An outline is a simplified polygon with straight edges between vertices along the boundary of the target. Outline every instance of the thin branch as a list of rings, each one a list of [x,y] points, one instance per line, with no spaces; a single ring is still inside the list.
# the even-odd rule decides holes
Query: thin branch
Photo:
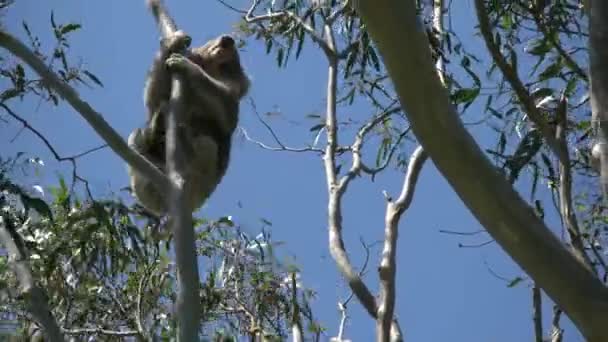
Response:
[[[507,277],[500,275],[495,271],[492,268],[489,264],[485,258],[483,261],[485,266],[487,270],[490,274],[491,275],[497,279],[503,281],[507,283],[511,283],[512,281],[512,280],[507,278]]]
[[[65,341],[60,328],[48,304],[48,297],[42,288],[37,285],[29,267],[28,258],[24,249],[22,241],[15,241],[20,238],[15,231],[13,235],[7,227],[3,217],[0,215],[0,241],[4,246],[8,255],[8,262],[14,272],[20,288],[19,293],[24,300],[28,311],[43,329],[45,335],[50,341],[54,342]]]
[[[338,310],[340,311],[341,317],[339,325],[338,336],[337,334],[336,342],[340,342],[344,340],[345,326],[346,322],[348,318],[347,309],[346,305],[341,303],[338,303]]]
[[[18,115],[9,107],[5,103],[0,103],[0,106],[13,118],[21,123],[24,128],[30,131],[40,139],[58,162],[62,162],[69,161],[72,165],[72,192],[75,181],[79,181],[84,184],[89,197],[92,198],[92,194],[90,190],[88,181],[77,174],[77,170],[76,159],[97,151],[109,146],[106,144],[92,148],[76,155],[65,157],[60,156],[59,154],[50,142],[42,133],[32,126],[29,122]]]
[[[396,212],[400,215],[410,206],[420,172],[428,157],[422,146],[418,146],[415,150],[410,158],[408,169],[405,178],[401,194],[394,204]]]
[[[519,77],[515,68],[507,62],[505,56],[501,53],[500,48],[494,40],[487,10],[484,4],[484,0],[475,0],[475,4],[477,15],[479,22],[479,28],[485,43],[495,63],[501,71],[503,75],[514,91],[526,114],[530,119],[539,129],[548,145],[556,156],[561,160],[565,160],[567,156],[563,155],[563,151],[559,148],[559,144],[554,137],[554,133],[535,104],[527,89]]]
[[[562,312],[562,311],[557,305],[553,305],[553,312],[551,338],[551,342],[561,342],[562,340],[564,330],[560,327],[560,320]]]
[[[216,0],[224,6],[233,11],[237,13],[243,14],[247,14],[248,12],[245,10],[239,9],[227,3],[226,1],[222,0]]]
[[[47,86],[53,89],[75,109],[92,127],[109,146],[117,154],[124,160],[163,189],[168,189],[169,185],[168,178],[150,162],[129,147],[118,133],[104,120],[102,115],[94,110],[89,104],[81,99],[76,91],[69,85],[63,81],[41,61],[39,57],[26,46],[17,39],[4,30],[0,30],[0,45],[7,50],[22,60],[41,76]]]
[[[481,243],[475,244],[467,244],[459,243],[458,246],[460,248],[478,248],[483,247],[492,243],[496,241],[492,239]]]
[[[321,154],[323,153],[323,150],[316,148],[312,147],[296,148],[292,148],[281,144],[277,147],[270,146],[258,140],[252,138],[248,133],[245,128],[239,126],[239,130],[243,136],[246,140],[253,143],[266,150],[273,151],[282,151],[299,153],[302,152],[313,152]]]
[[[167,173],[171,183],[168,199],[169,217],[171,218],[175,244],[175,253],[177,268],[177,278],[179,286],[176,303],[176,310],[178,317],[178,326],[177,333],[179,341],[194,341],[198,339],[198,332],[200,328],[200,297],[199,293],[200,283],[199,268],[196,249],[196,238],[193,227],[192,210],[189,201],[191,188],[185,186],[185,167],[188,162],[181,143],[179,126],[185,116],[185,80],[183,76],[173,73],[171,83],[171,93],[167,118],[166,145],[166,159]],[[175,28],[168,24],[175,25],[169,16],[165,14],[166,20],[159,20],[160,30],[164,38],[169,38],[174,32]]]
[[[400,195],[396,201],[387,203],[385,222],[385,238],[381,261],[379,266],[380,288],[380,296],[376,326],[376,341],[388,342],[391,334],[390,331],[393,318],[395,303],[395,297],[396,253],[398,233],[398,226],[404,211],[408,209],[411,204],[420,172],[424,164],[428,157],[421,146],[417,146],[410,159],[402,190]]]
[[[479,234],[483,233],[487,233],[487,231],[485,230],[479,230],[471,232],[462,232],[442,229],[438,231],[441,233],[457,235],[470,236]]]
[[[257,107],[253,99],[249,98],[251,107],[259,121],[263,124],[266,129],[271,135],[276,143],[280,147],[272,147],[250,137],[245,128],[240,128],[241,133],[242,133],[246,140],[254,143],[260,147],[267,150],[276,151],[301,152],[310,152],[323,153],[322,149],[315,148],[311,146],[302,148],[293,148],[285,146],[282,142],[269,124],[262,118],[257,109]]]
[[[542,302],[541,289],[535,285],[532,287],[533,309],[533,320],[535,336],[535,342],[544,342],[543,337],[542,314]]]
[[[564,158],[559,160],[559,180],[560,214],[565,225],[571,241],[574,255],[592,272],[596,273],[591,261],[585,250],[583,236],[578,224],[578,220],[572,204],[572,175],[570,165],[570,161],[567,138],[567,99],[563,93],[556,111],[557,124],[556,133],[556,140]]]
[[[290,11],[284,10],[263,15],[255,16],[253,13],[259,4],[261,0],[254,0],[251,7],[247,12],[244,18],[247,23],[253,23],[286,17],[292,20],[306,31],[314,42],[324,51],[327,56],[336,57],[336,49],[330,46],[327,42],[314,28],[306,23],[298,16]]]
[[[338,186],[341,191],[345,191],[350,181],[362,171],[372,175],[374,175],[386,168],[391,160],[394,153],[403,138],[410,131],[408,129],[401,133],[396,142],[392,147],[388,155],[383,164],[376,168],[370,168],[363,163],[361,156],[361,151],[366,135],[378,124],[384,121],[393,114],[400,111],[400,108],[393,108],[382,113],[376,116],[371,120],[360,128],[351,147],[353,158],[352,164],[350,170],[341,178]]]
[[[77,336],[80,335],[103,335],[115,337],[141,336],[139,332],[135,330],[131,330],[121,331],[107,329],[101,328],[78,328],[76,329],[63,329],[63,332],[67,335]]]
[[[336,161],[336,149],[338,145],[336,106],[337,81],[338,67],[336,59],[329,58],[329,70],[327,85],[327,95],[326,122],[325,126],[327,134],[327,141],[324,157],[324,163],[329,196],[328,205],[329,246],[330,252],[338,268],[342,275],[348,283],[352,291],[366,310],[373,318],[377,318],[377,307],[376,300],[374,296],[353,267],[346,252],[342,235],[342,221],[341,204],[342,198],[345,188],[340,186],[337,182]]]

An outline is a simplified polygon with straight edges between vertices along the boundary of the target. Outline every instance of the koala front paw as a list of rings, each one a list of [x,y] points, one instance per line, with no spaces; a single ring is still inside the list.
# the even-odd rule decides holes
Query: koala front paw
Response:
[[[182,30],[178,30],[170,37],[162,39],[162,43],[166,50],[170,53],[180,52],[186,49],[190,46],[192,40],[191,37],[186,34]]]
[[[188,61],[186,57],[180,54],[174,53],[165,61],[165,64],[169,69],[174,70],[183,69],[187,67]]]

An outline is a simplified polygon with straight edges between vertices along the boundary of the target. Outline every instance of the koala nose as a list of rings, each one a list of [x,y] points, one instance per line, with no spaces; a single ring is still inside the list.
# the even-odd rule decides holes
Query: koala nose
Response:
[[[233,47],[235,43],[233,38],[229,36],[225,35],[220,37],[220,41],[219,43],[222,48],[231,48]]]

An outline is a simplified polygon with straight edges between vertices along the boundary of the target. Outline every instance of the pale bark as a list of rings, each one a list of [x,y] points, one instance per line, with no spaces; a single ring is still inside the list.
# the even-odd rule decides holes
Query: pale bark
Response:
[[[592,0],[588,9],[589,17],[589,32],[590,30],[589,48],[591,91],[590,96],[591,100],[592,118],[592,122],[595,134],[595,141],[592,147],[592,156],[599,167],[600,177],[600,181],[605,199],[608,203],[608,67],[607,63],[608,59],[608,3],[603,0]]]
[[[356,2],[356,6],[380,52],[414,132],[438,169],[478,220],[507,253],[526,271],[569,316],[589,341],[608,341],[608,289],[579,261],[569,252],[490,162],[465,128],[450,102],[446,91],[436,74],[424,29],[416,16],[415,1],[381,0],[361,0]]]

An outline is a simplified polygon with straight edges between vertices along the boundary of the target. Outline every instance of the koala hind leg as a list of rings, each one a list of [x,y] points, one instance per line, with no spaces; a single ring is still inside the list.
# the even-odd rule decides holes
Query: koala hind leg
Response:
[[[153,182],[135,169],[128,165],[127,165],[131,189],[134,195],[138,200],[140,204],[150,211],[159,216],[163,215],[165,208],[165,198]],[[149,152],[150,151],[148,131],[145,129],[136,128],[129,136],[128,141],[128,145],[142,155],[155,164],[159,169],[163,169],[162,164],[159,164],[158,161],[154,160]]]

